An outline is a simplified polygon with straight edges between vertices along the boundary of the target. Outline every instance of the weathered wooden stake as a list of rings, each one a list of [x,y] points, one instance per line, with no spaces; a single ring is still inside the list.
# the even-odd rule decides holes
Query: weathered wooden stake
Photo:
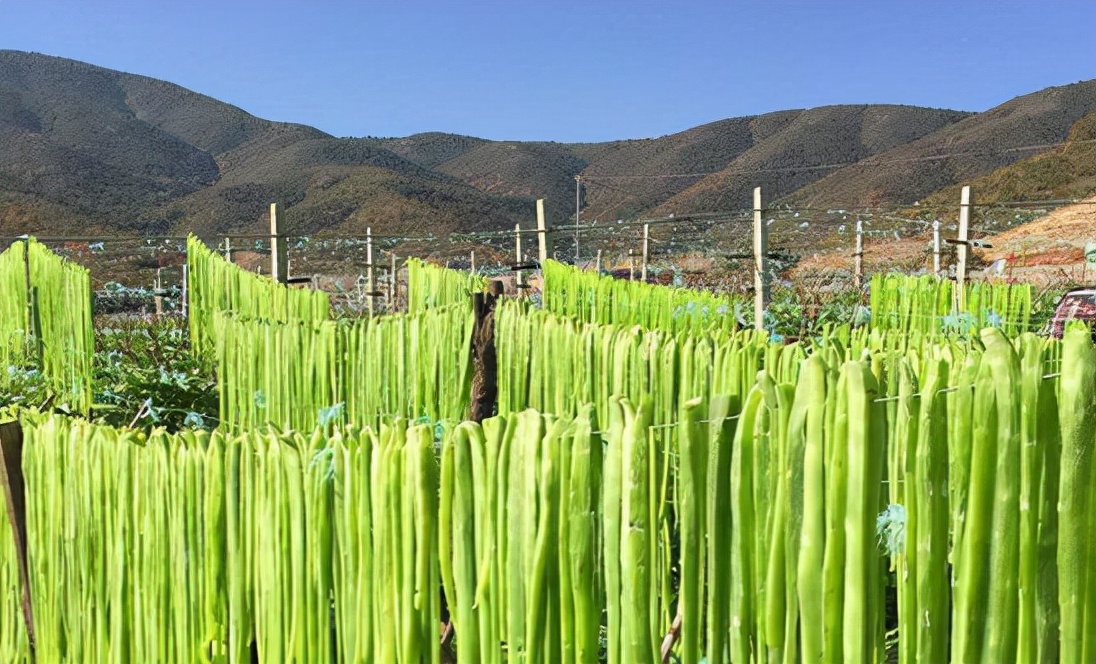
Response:
[[[283,233],[281,207],[279,203],[271,203],[270,208],[271,277],[275,281],[285,284],[288,278],[287,247],[282,237]]]
[[[397,258],[395,253],[390,253],[390,275],[387,294],[387,306],[390,313],[394,311],[397,293],[396,289],[397,279]]]
[[[182,278],[181,301],[181,308],[184,319],[188,317],[188,266],[184,264],[182,268]]]
[[[474,314],[475,318],[472,339],[472,353],[474,368],[469,419],[478,422],[494,415],[498,389],[498,375],[494,317],[496,303],[503,293],[502,282],[493,279],[489,284],[488,293],[474,293],[473,298]]]
[[[769,293],[770,281],[767,256],[768,248],[768,238],[767,227],[763,219],[761,187],[756,187],[753,194],[754,229],[755,289],[755,329],[764,331],[764,315],[769,299]]]
[[[367,285],[368,309],[371,317],[374,313],[375,277],[373,259],[373,245],[371,231],[371,227],[366,229],[367,272]]]
[[[934,220],[932,225],[933,231],[933,273],[938,276],[940,276],[941,270],[941,249],[940,226],[940,220]]]
[[[0,486],[3,490],[9,525],[11,529],[19,571],[21,590],[21,605],[32,662],[36,659],[36,643],[27,557],[27,537],[25,483],[22,468],[23,434],[19,421],[0,423]]]
[[[649,243],[650,239],[649,228],[649,224],[645,223],[643,229],[642,259],[641,270],[641,280],[646,284],[648,277],[649,255]]]
[[[154,288],[155,295],[154,297],[155,309],[157,318],[160,318],[163,314],[162,280],[161,278],[162,268],[157,268],[156,277]]]
[[[542,266],[548,260],[548,231],[546,226],[544,206],[544,199],[538,199],[536,204],[537,216],[537,228],[539,244],[539,261]]]
[[[634,280],[635,266],[635,254],[634,249],[630,248],[628,253],[629,257],[629,281]]]
[[[518,265],[522,264],[523,260],[523,256],[520,224],[515,224],[515,264]],[[523,284],[523,275],[521,270],[517,270],[515,284],[520,289]]]
[[[602,259],[602,249],[597,250],[595,268],[597,273],[599,274],[601,273]]]
[[[31,276],[30,237],[25,237],[24,242],[24,270],[27,306],[26,313],[26,325],[24,333],[31,343],[34,350],[36,365],[41,369],[43,354],[40,321],[38,310],[37,288],[33,285]]]
[[[224,254],[225,260],[229,262],[229,263],[233,262],[232,250],[231,243],[231,239],[226,236],[224,242]]]
[[[856,223],[856,237],[854,259],[854,286],[858,292],[862,288],[863,280],[863,221],[858,219]]]
[[[474,273],[476,272],[476,267],[475,252],[473,249],[470,253],[470,262],[471,272]]]
[[[961,199],[959,217],[957,254],[957,265],[956,276],[957,280],[956,303],[959,311],[964,311],[966,302],[965,291],[965,284],[967,275],[968,235],[971,201],[970,203],[971,191],[970,186],[963,186],[961,192]]]

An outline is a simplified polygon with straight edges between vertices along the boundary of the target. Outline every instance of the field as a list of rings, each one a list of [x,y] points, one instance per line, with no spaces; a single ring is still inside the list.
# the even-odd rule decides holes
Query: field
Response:
[[[734,288],[700,290],[686,273],[665,274],[663,285],[618,279],[550,260],[525,277],[536,286],[518,297],[498,296],[484,277],[411,259],[399,310],[369,317],[321,291],[290,288],[230,263],[194,237],[186,242],[186,314],[135,320],[94,312],[90,274],[31,239],[0,254],[0,345],[8,370],[0,375],[6,511],[0,511],[0,662],[582,663],[1091,662],[1096,649],[1096,566],[1088,552],[1096,520],[1096,351],[1089,328],[1071,325],[1061,340],[1038,335],[1056,293],[1002,279],[957,285],[943,278],[876,273],[865,292],[809,279],[777,285],[761,325],[754,325],[752,301]]]

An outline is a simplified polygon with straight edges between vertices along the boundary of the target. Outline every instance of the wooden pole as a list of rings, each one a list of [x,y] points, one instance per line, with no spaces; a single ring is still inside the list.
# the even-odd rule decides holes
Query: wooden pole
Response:
[[[389,312],[394,312],[397,292],[397,281],[398,277],[397,268],[397,258],[395,253],[390,253],[390,277],[388,287],[388,299],[387,304]]]
[[[474,323],[472,337],[473,381],[472,379],[469,419],[478,422],[492,416],[497,399],[498,389],[498,373],[494,318],[495,305],[503,293],[502,283],[496,279],[489,282],[488,292],[473,294]]]
[[[225,260],[229,262],[233,262],[231,242],[230,238],[226,236],[224,242],[224,254]]]
[[[25,484],[22,468],[23,447],[24,441],[22,427],[18,421],[0,424],[0,482],[13,539],[21,586],[21,605],[32,662],[36,659],[36,643],[28,565]]]
[[[579,231],[580,217],[581,195],[581,190],[583,175],[575,175],[576,187],[575,227],[574,241],[575,243],[575,252],[574,263],[577,265],[579,261]]]
[[[476,272],[476,267],[475,252],[473,249],[470,253],[470,258],[471,272],[474,273]]]
[[[182,281],[181,304],[181,308],[184,319],[188,318],[188,266],[184,264],[182,268]]]
[[[769,298],[769,287],[770,281],[767,262],[768,242],[767,227],[763,219],[761,187],[756,187],[753,194],[754,231],[755,289],[755,329],[764,331],[764,314]]]
[[[597,250],[595,268],[596,266],[596,271],[599,275],[601,273],[602,259],[602,249]]]
[[[854,256],[854,286],[858,292],[862,287],[863,281],[863,221],[858,219],[856,223],[856,246]]]
[[[26,294],[26,316],[25,337],[33,344],[36,365],[41,369],[42,355],[40,322],[37,311],[37,304],[36,289],[33,285],[31,273],[30,238],[26,237],[24,241],[24,270]]]
[[[288,277],[287,248],[282,236],[282,217],[280,204],[273,202],[270,206],[271,278],[280,283],[286,283]]]
[[[643,229],[642,259],[641,268],[641,280],[646,284],[648,277],[649,255],[649,242],[650,240],[649,225],[645,223]]]
[[[960,312],[965,310],[966,301],[965,294],[965,284],[967,275],[968,237],[970,213],[970,201],[971,191],[970,186],[963,186],[961,193],[961,199],[959,217],[957,258],[957,268],[956,272],[957,284],[956,300],[958,309]]]
[[[635,254],[634,249],[629,248],[629,281],[634,280],[635,272]]]
[[[33,349],[35,363],[39,370],[43,368],[44,351],[38,295],[38,288],[32,283],[32,273],[30,249],[30,236],[24,236],[24,270],[27,304],[27,317],[25,333],[25,338],[29,340]]]
[[[515,264],[520,265],[523,260],[523,256],[520,224],[515,224]],[[523,284],[523,275],[521,270],[516,270],[516,284],[519,289]]]
[[[367,267],[367,285],[368,309],[371,317],[374,313],[375,275],[373,260],[373,245],[371,231],[371,226],[366,233]]]
[[[162,289],[162,282],[161,278],[162,272],[162,268],[157,268],[156,277],[154,288],[155,295],[154,298],[155,308],[157,319],[163,315],[163,298],[161,293]]]
[[[941,250],[940,227],[940,220],[934,220],[932,225],[933,231],[933,273],[938,276],[940,276],[941,270]]]
[[[539,245],[539,261],[542,266],[548,260],[548,233],[546,225],[544,206],[544,199],[538,199],[536,203],[537,219],[537,226]]]

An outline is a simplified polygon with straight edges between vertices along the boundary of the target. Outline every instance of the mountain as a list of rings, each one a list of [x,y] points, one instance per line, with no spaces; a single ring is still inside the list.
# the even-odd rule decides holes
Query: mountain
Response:
[[[355,234],[372,225],[394,232],[426,228],[442,233],[512,226],[513,217],[532,203],[489,195],[455,177],[430,170],[361,139],[338,139],[311,127],[263,120],[235,107],[163,81],[113,71],[62,58],[12,51],[0,51],[0,217],[8,228],[51,234],[86,234],[90,231],[156,233],[187,230],[208,234],[261,230],[267,205],[278,200],[286,206],[289,232],[306,233],[324,230]]]
[[[1062,199],[1078,199],[1092,194],[1096,176],[1096,110],[1089,112],[1072,125],[1067,135],[1065,144],[1019,160],[990,172],[941,189],[923,198],[921,205],[927,208],[954,206],[960,195],[962,184],[971,185],[976,202],[984,204]]]
[[[1014,99],[983,113],[888,105],[841,105],[720,120],[662,137],[579,144],[490,140],[433,132],[393,138],[337,138],[315,128],[260,119],[236,107],[170,83],[46,55],[0,50],[0,224],[6,234],[30,232],[46,235],[147,234],[194,231],[204,235],[263,232],[269,203],[283,203],[290,234],[361,235],[368,226],[378,235],[437,235],[512,228],[514,223],[532,224],[535,198],[545,197],[550,224],[573,221],[577,186],[584,221],[742,209],[750,204],[750,190],[761,185],[766,199],[805,205],[855,205],[868,202],[910,203],[972,179],[999,177],[1009,192],[1041,172],[1045,177],[1037,192],[1084,190],[1087,181],[1085,157],[1055,147],[1069,136],[1088,136],[1096,132],[1096,98],[1096,80],[1053,88]],[[1040,165],[1024,167],[1025,160],[1041,157]],[[1030,168],[1007,175],[998,168]]]
[[[654,212],[661,214],[703,212],[752,206],[752,190],[760,185],[766,200],[779,199],[824,178],[842,164],[855,163],[875,155],[884,154],[898,146],[934,133],[968,117],[967,113],[903,106],[830,106],[799,112],[777,131],[739,155],[723,169],[706,177],[658,206]]]
[[[1019,161],[1054,149],[1068,138],[1075,124],[1096,109],[1096,79],[1069,85],[1049,88],[1013,99],[985,112],[973,115],[939,130],[836,171],[787,197],[790,202],[818,207],[847,206],[876,203],[909,204],[947,187],[972,180]]]

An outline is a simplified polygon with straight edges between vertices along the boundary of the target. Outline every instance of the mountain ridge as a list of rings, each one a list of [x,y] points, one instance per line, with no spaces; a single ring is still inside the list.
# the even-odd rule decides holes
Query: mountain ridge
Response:
[[[0,49],[0,224],[7,229],[62,235],[88,230],[142,234],[193,231],[208,235],[262,232],[268,203],[282,202],[290,232],[341,234],[444,234],[511,229],[515,223],[531,225],[535,198],[545,198],[550,223],[573,223],[577,188],[584,221],[746,208],[753,187],[761,186],[767,200],[803,205],[905,204],[1039,154],[1052,152],[1084,115],[1096,111],[1096,80],[1049,88],[1010,100],[983,113],[883,104],[844,104],[718,120],[660,137],[589,143],[499,141],[432,131],[395,138],[339,138],[307,125],[264,120],[242,109],[172,83],[53,56]],[[1031,144],[1045,144],[1044,149],[1020,150]],[[938,157],[943,151],[965,156]]]

